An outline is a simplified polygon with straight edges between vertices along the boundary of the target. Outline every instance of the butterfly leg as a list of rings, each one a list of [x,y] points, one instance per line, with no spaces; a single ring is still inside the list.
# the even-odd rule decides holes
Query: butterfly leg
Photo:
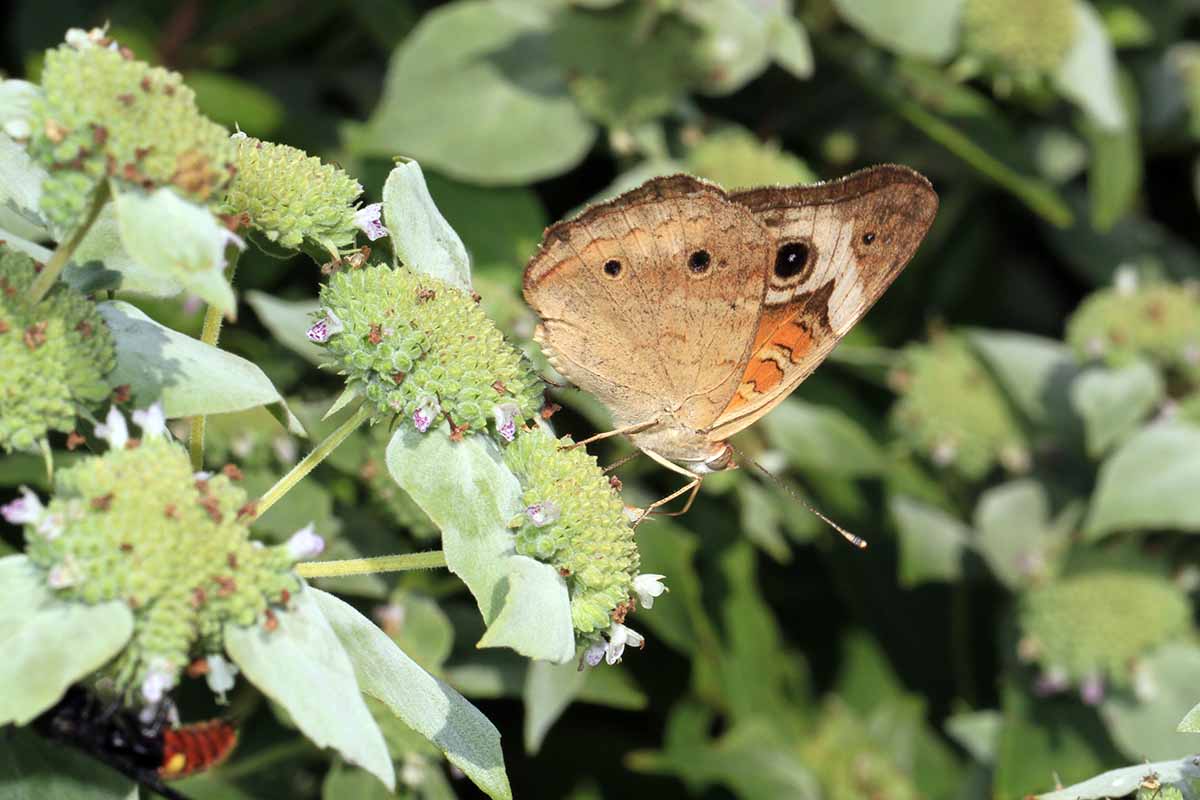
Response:
[[[689,483],[668,495],[652,503],[645,508],[634,524],[635,528],[657,509],[685,494],[690,492],[683,509],[677,512],[659,513],[658,516],[679,516],[686,513],[693,503],[702,482],[703,476],[679,465],[650,450],[643,450],[651,459],[668,469],[690,479]]]
[[[567,446],[565,449],[572,449],[615,436],[639,432],[659,423],[659,419],[655,419],[649,421],[633,424],[594,435],[585,439]]]

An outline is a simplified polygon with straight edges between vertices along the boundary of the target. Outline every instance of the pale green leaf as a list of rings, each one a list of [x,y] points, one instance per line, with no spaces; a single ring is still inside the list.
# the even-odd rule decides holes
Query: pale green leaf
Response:
[[[1105,461],[1101,468],[1085,527],[1087,537],[1097,539],[1116,531],[1144,529],[1200,530],[1200,497],[1195,490],[1200,484],[1200,428],[1183,422],[1168,422],[1147,427],[1129,439]]]
[[[136,407],[143,407],[161,400],[167,418],[225,413],[276,404],[287,417],[289,430],[303,436],[303,429],[288,409],[282,396],[258,366],[240,357],[187,336],[157,323],[135,307],[122,301],[106,301],[96,305],[116,341],[117,365],[107,378],[113,386],[129,384]]]
[[[231,240],[231,234],[209,209],[184,199],[172,189],[160,188],[147,195],[134,191],[117,192],[113,201],[121,240],[130,257],[148,270],[177,281],[188,291],[198,296],[231,318],[236,314],[236,298],[225,276],[226,252]]]
[[[69,687],[101,667],[123,648],[133,633],[133,616],[125,602],[115,601],[92,605],[61,600],[47,587],[45,573],[22,554],[0,558],[0,593],[6,599],[0,605],[0,675],[0,726],[12,723],[23,725],[57,702]]]
[[[491,185],[525,183],[563,173],[579,163],[591,147],[597,131],[571,98],[563,75],[548,67],[547,14],[530,4],[504,4],[474,0],[448,5],[428,13],[392,55],[380,103],[365,127],[348,130],[350,148],[358,154],[390,157],[398,154],[416,158],[432,169],[465,181]]]
[[[1136,430],[1140,424],[1165,398],[1165,383],[1157,370],[1147,363],[1139,361],[1120,368],[1093,367],[1086,370],[1071,384],[1071,402],[1083,421],[1088,453],[1093,457],[1099,457]]]
[[[310,587],[305,587],[292,598],[290,608],[276,615],[277,625],[273,631],[261,625],[246,627],[227,622],[224,629],[226,651],[248,680],[266,695],[285,709],[296,727],[318,746],[332,748],[349,761],[371,772],[390,789],[395,785],[394,769],[382,736],[363,700],[355,675],[356,667],[339,639],[343,622],[336,618],[337,633],[323,612],[325,594]],[[380,636],[387,637],[367,622]]]
[[[1102,19],[1091,3],[1084,0],[1075,0],[1076,27],[1075,42],[1054,74],[1053,78],[1058,91],[1088,113],[1098,125],[1109,130],[1122,129],[1129,123],[1121,98],[1118,83],[1117,61]]]
[[[176,296],[185,289],[178,276],[166,273],[150,265],[144,265],[132,257],[123,245],[114,202],[108,202],[73,255],[71,262],[63,273],[63,280],[83,292],[115,289],[140,295],[163,298]]]
[[[900,537],[900,582],[907,588],[931,581],[953,581],[962,576],[962,554],[970,539],[970,528],[961,521],[940,509],[900,495],[894,495],[889,498],[889,509],[894,520]]]
[[[526,656],[562,663],[571,660],[576,652],[566,584],[552,566],[515,553],[515,540],[507,525],[523,508],[519,482],[503,463],[497,447],[487,436],[468,436],[460,442],[449,441],[446,424],[423,435],[409,425],[400,426],[388,444],[386,459],[390,474],[441,530],[448,567],[468,585],[478,604],[488,629],[477,645],[481,647],[509,647]]]
[[[591,670],[581,669],[574,663],[554,664],[543,661],[532,661],[527,669],[523,697],[525,713],[524,724],[524,745],[527,753],[535,754],[539,751],[547,733],[564,711],[583,689]]]
[[[1037,795],[1037,800],[1106,800],[1130,795],[1138,790],[1145,779],[1152,776],[1162,784],[1173,784],[1200,778],[1200,758],[1193,756],[1177,760],[1142,763],[1106,772],[1084,781],[1058,790]]]
[[[883,455],[874,439],[851,418],[836,408],[804,402],[793,398],[781,404],[762,420],[761,424],[771,444],[784,452],[792,466],[800,470],[809,470],[831,476],[848,477],[860,477],[878,474],[883,466]]]
[[[1071,531],[1078,518],[1077,508],[1053,523],[1049,517],[1049,501],[1041,484],[1032,480],[1018,480],[990,488],[981,495],[974,513],[974,523],[977,533],[973,545],[999,580],[1009,588],[1018,589],[1028,584],[1031,578],[1041,574],[1050,555]]]
[[[900,3],[889,0],[833,0],[833,5],[845,20],[871,40],[897,53],[941,62],[951,57],[957,49],[959,40],[959,19],[964,0],[910,0]]]
[[[362,691],[382,702],[398,717],[441,749],[449,761],[460,769],[493,800],[508,799],[512,796],[504,766],[499,733],[483,714],[451,687],[427,673],[404,653],[381,629],[338,598],[318,590],[310,590],[349,656]]]
[[[1024,333],[975,329],[968,332],[968,339],[995,376],[1008,397],[1025,418],[1036,425],[1049,427],[1061,435],[1075,424],[1068,397],[1068,386],[1079,369],[1071,349],[1059,341]]]
[[[810,78],[814,71],[814,58],[808,34],[802,23],[788,12],[777,16],[770,30],[770,48],[776,63],[797,78]]]
[[[433,276],[467,292],[471,292],[470,260],[463,242],[438,209],[429,192],[420,165],[414,160],[393,167],[383,188],[383,218],[389,232],[393,250],[399,262],[415,272]]]
[[[983,764],[990,764],[994,761],[997,741],[1003,718],[998,710],[987,710],[957,713],[947,718],[944,724],[947,734],[971,754],[974,759]]]
[[[324,349],[309,339],[306,334],[313,323],[313,315],[319,308],[319,301],[315,299],[294,301],[281,299],[256,289],[245,293],[246,300],[263,324],[279,342],[311,363],[320,364],[325,360]]]
[[[16,215],[29,229],[23,232],[30,234],[29,238],[48,238],[47,230],[48,224],[42,215],[40,208],[43,183],[47,176],[45,170],[31,159],[24,148],[0,132],[0,206]],[[10,82],[0,82],[0,87]]]
[[[1196,680],[1200,672],[1200,646],[1190,643],[1174,643],[1161,646],[1139,661],[1137,682],[1144,693],[1142,698],[1126,692],[1109,692],[1099,709],[1115,744],[1131,759],[1159,759],[1180,758],[1200,751],[1200,740],[1190,733],[1178,731],[1179,712],[1197,699]]]

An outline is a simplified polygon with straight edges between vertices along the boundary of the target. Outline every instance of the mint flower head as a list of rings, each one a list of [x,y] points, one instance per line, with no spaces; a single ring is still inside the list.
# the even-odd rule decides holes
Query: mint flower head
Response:
[[[48,170],[41,205],[47,216],[63,230],[73,229],[81,220],[93,192],[104,179],[147,190],[167,185],[191,200],[203,203],[215,201],[231,178],[234,149],[224,128],[203,116],[197,109],[193,93],[178,74],[137,60],[96,31],[89,34],[73,33],[66,44],[47,51],[42,72],[43,95],[34,102],[28,153]]]
[[[521,354],[507,341],[470,295],[436,278],[384,265],[337,272],[321,292],[321,308],[307,338],[324,345],[332,366],[383,417],[398,417],[423,433],[447,419],[455,436],[493,430],[500,438],[511,439],[520,424],[534,417],[542,406],[541,383]]]
[[[50,431],[69,432],[74,429],[77,414],[102,401],[111,390],[104,377],[115,365],[115,349],[111,333],[91,301],[65,284],[57,283],[43,299],[33,304],[27,298],[38,269],[33,260],[0,244],[0,363],[5,377],[0,382],[0,450],[29,450]]]
[[[302,585],[290,568],[298,560],[311,558],[323,550],[324,542],[309,525],[280,546],[265,547],[249,538],[249,525],[255,515],[244,491],[230,478],[237,470],[215,475],[193,472],[185,449],[169,439],[161,408],[156,406],[133,413],[141,435],[135,438],[124,415],[113,407],[95,433],[110,444],[106,454],[88,457],[56,473],[54,493],[45,505],[28,488],[0,510],[10,523],[24,525],[27,556],[44,571],[46,584],[64,600],[92,604],[121,599],[135,612],[134,637],[104,672],[128,702],[155,704],[177,683],[182,670],[195,659],[211,659],[223,652],[222,628],[227,621],[242,626],[271,625],[273,608],[284,608]],[[212,679],[224,692],[231,677],[228,670]]]
[[[1050,73],[1063,61],[1075,41],[1078,29],[1074,0],[966,0],[962,13],[964,45],[968,52],[1007,71],[1022,74]]]

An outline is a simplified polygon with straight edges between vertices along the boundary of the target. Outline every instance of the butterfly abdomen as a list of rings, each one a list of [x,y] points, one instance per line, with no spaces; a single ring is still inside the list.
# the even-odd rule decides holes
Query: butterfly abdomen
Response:
[[[158,771],[163,779],[178,779],[210,768],[220,763],[230,754],[237,742],[237,730],[231,723],[221,720],[210,720],[163,731],[163,759]]]

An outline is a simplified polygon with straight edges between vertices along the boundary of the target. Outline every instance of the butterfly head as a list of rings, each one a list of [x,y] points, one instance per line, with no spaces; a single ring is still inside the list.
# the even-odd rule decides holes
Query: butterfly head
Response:
[[[701,475],[737,468],[737,464],[733,460],[733,448],[727,443],[720,443],[720,449],[713,455],[702,461],[687,465],[694,472]]]

